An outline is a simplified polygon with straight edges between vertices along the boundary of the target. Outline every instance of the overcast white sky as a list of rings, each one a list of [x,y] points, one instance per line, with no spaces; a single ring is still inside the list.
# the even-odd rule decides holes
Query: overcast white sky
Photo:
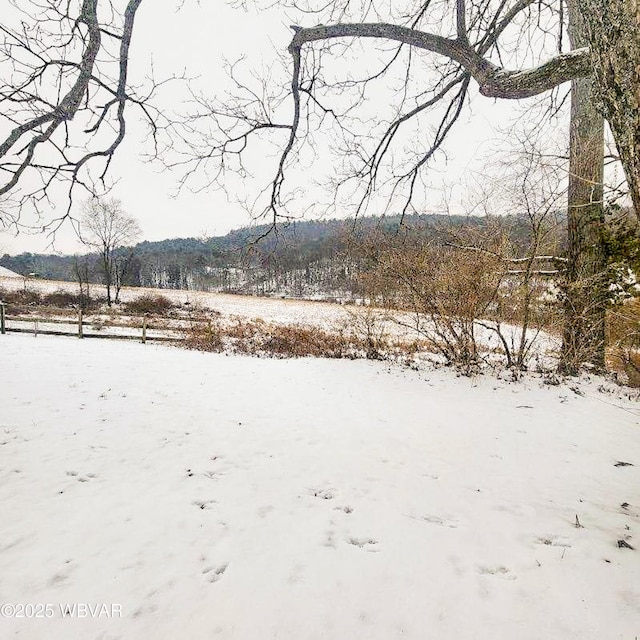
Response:
[[[186,71],[191,76],[200,76],[200,86],[210,86],[212,93],[226,82],[221,63],[224,56],[232,60],[245,55],[268,66],[275,57],[275,48],[285,52],[291,36],[287,14],[276,9],[254,13],[232,8],[221,2],[187,2],[180,11],[176,10],[177,1],[154,2],[147,0],[139,9],[133,50],[134,72],[141,73],[153,63],[157,78]],[[145,240],[179,237],[220,235],[251,222],[250,218],[240,205],[228,201],[225,192],[212,189],[197,195],[184,191],[176,198],[172,197],[176,184],[176,177],[141,159],[141,134],[132,126],[128,137],[116,155],[112,176],[119,181],[112,195],[121,199],[127,211],[139,220]],[[488,150],[496,146],[497,130],[514,116],[518,105],[504,101],[499,102],[481,98],[475,100],[470,111],[461,119],[446,145],[447,158],[442,157],[433,167],[432,182],[434,187],[432,200],[427,206],[430,211],[441,210],[441,186],[458,188],[458,200],[464,187],[463,176],[474,170],[481,170]],[[0,233],[0,253],[39,252],[56,251],[70,253],[83,250],[70,227],[59,229],[56,236]],[[59,202],[60,211],[67,204]]]

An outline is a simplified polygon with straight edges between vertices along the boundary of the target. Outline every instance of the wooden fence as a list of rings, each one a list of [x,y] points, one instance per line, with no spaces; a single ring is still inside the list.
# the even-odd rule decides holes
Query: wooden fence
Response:
[[[102,322],[97,330],[96,322],[85,318],[82,310],[78,311],[77,319],[71,318],[23,316],[7,314],[7,304],[0,301],[0,336],[10,332],[31,334],[35,335],[76,336],[81,339],[90,338],[125,340],[138,340],[144,343],[148,341],[163,342],[175,342],[183,339],[178,333],[179,329],[173,330],[169,329],[166,331],[175,335],[167,335],[149,334],[149,325],[147,317],[141,318],[139,324],[126,324]],[[125,333],[118,333],[108,332],[109,328],[125,331]]]

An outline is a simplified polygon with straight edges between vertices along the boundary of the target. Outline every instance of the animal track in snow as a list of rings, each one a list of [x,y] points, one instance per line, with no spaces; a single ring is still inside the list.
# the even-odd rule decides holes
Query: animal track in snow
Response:
[[[559,536],[551,535],[553,536],[547,536],[539,537],[534,540],[534,543],[548,546],[552,546],[568,548],[572,546],[571,545],[567,538]]]
[[[95,479],[98,475],[93,473],[89,473],[81,475],[76,471],[71,470],[66,472],[66,475],[71,478],[75,478],[78,482],[85,483],[91,479]]]
[[[227,475],[225,472],[219,471],[205,471],[202,475],[207,478],[213,480],[217,480],[222,476]]]
[[[351,537],[346,541],[350,544],[357,547],[370,552],[376,552],[380,550],[372,547],[378,544],[378,541],[372,538],[359,538]]]
[[[258,514],[260,518],[264,518],[272,511],[273,511],[274,507],[270,505],[265,505],[267,506],[263,506],[258,509]]]
[[[228,567],[228,562],[223,564],[218,566],[219,567],[211,566],[205,567],[202,571],[203,575],[208,576],[208,580],[210,583],[214,583],[220,580],[222,576]]]
[[[199,501],[194,501],[192,504],[199,507],[201,510],[205,510],[212,509],[213,505],[217,503],[217,501],[212,499],[213,500]]]
[[[312,496],[326,500],[332,500],[335,496],[333,490],[329,489],[317,489],[315,490],[311,490]]]
[[[339,510],[344,512],[346,514],[350,514],[353,512],[353,508],[347,505],[343,506],[339,506],[335,507],[335,510]]]

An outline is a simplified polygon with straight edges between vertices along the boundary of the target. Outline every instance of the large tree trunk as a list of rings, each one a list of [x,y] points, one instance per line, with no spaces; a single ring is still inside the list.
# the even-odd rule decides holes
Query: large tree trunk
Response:
[[[640,216],[640,2],[636,0],[577,0],[584,22],[585,36],[590,47],[597,88],[597,98],[612,131],[625,172],[636,214]]]
[[[572,81],[570,139],[570,169],[568,199],[568,261],[566,277],[565,320],[561,367],[565,372],[575,372],[582,362],[589,362],[600,368],[604,368],[606,288],[606,258],[602,234],[604,220],[603,195],[604,119],[598,112],[594,96],[594,84],[591,78],[582,78]],[[575,0],[569,0],[569,33],[573,49],[584,46],[585,38],[582,22]]]

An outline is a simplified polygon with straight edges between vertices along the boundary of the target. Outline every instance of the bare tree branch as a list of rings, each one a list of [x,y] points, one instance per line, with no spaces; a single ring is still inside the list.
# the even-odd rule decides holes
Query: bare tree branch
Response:
[[[143,0],[128,0],[121,16],[111,0],[50,0],[46,2],[7,0],[7,18],[0,30],[0,197],[12,195],[15,213],[4,217],[18,224],[23,206],[32,205],[38,211],[40,202],[48,200],[50,192],[57,183],[67,183],[68,197],[66,217],[70,212],[74,191],[78,187],[92,195],[106,192],[109,188],[105,181],[113,157],[126,134],[126,108],[129,103],[139,108],[144,119],[150,124],[153,138],[160,115],[149,102],[159,84],[152,80],[150,89],[141,97],[129,84],[128,73],[135,18]]]
[[[374,23],[362,24],[341,24],[298,29],[295,33],[289,48],[292,52],[309,43],[340,38],[371,38],[391,40],[436,53],[456,62],[467,70],[479,84],[481,93],[488,97],[520,99],[536,95],[574,78],[590,75],[591,69],[589,49],[583,48],[563,54],[559,54],[550,60],[536,67],[524,70],[512,71],[500,68],[480,55],[477,51],[465,42],[392,24]]]

